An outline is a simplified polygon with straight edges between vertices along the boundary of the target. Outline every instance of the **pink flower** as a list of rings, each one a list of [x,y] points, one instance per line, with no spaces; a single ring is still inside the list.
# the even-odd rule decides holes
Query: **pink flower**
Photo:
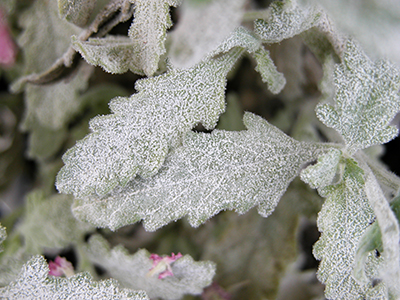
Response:
[[[57,256],[54,261],[55,262],[51,261],[49,262],[49,266],[50,272],[49,270],[49,275],[56,276],[58,277],[64,275],[67,277],[69,277],[74,275],[74,269],[72,264],[63,257]]]
[[[2,10],[0,8],[0,65],[2,65],[5,67],[10,67],[15,63],[17,50],[15,45],[10,35],[10,32],[8,24],[5,16]]]
[[[162,257],[156,254],[152,254],[150,255],[150,259],[154,261],[152,267],[147,274],[148,277],[155,276],[153,275],[158,275],[158,279],[162,279],[169,276],[174,276],[171,267],[171,263],[172,263],[183,256],[180,252],[176,255],[173,253],[171,253],[171,256],[166,256]]]

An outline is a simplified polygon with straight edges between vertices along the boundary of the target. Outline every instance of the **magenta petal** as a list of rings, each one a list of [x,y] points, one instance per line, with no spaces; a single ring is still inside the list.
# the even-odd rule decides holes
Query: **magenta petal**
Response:
[[[61,276],[63,275],[63,271],[62,270],[58,264],[52,261],[49,262],[49,266],[50,272],[49,270],[49,275],[56,276]]]
[[[159,274],[158,279],[163,279],[163,278],[171,276],[171,277],[175,275],[171,272],[173,271],[167,270]]]
[[[4,65],[4,66],[8,67],[12,66],[15,62],[16,58],[16,47],[10,35],[9,28],[5,17],[2,11],[0,9],[0,64]]]

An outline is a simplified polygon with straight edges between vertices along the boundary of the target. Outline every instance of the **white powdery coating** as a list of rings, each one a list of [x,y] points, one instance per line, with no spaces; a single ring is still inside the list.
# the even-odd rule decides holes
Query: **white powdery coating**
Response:
[[[270,5],[270,17],[266,20],[256,20],[254,24],[254,29],[264,42],[269,43],[277,43],[281,41],[295,36],[307,30],[316,25],[320,17],[320,13],[314,6],[312,7],[300,8],[294,0],[292,1],[288,1],[282,2],[276,1]]]
[[[220,45],[224,39],[228,37],[241,22],[244,11],[243,7],[246,1],[244,0],[214,0],[201,3],[185,1],[180,8],[180,18],[175,30],[171,33],[172,43],[169,53],[171,56],[171,63],[177,67],[182,68],[186,68],[191,67],[205,58],[205,56]]]
[[[139,61],[142,69],[147,76],[152,76],[157,69],[160,56],[166,52],[165,47],[166,31],[172,24],[169,13],[169,7],[179,5],[181,1],[179,0],[131,0],[135,6],[134,19],[129,31],[129,35],[134,43],[135,51],[139,56]]]
[[[134,42],[129,37],[119,36],[108,36],[104,38],[91,38],[87,41],[79,41],[74,35],[72,38],[72,44],[75,50],[79,52],[89,64],[96,66],[101,66],[106,71],[110,73],[117,74],[125,73],[129,70],[140,75],[145,75],[141,68],[140,61]]]
[[[301,172],[300,176],[303,181],[308,184],[313,188],[321,188],[332,184],[336,173],[341,155],[341,151],[336,149],[330,149],[328,153],[321,155],[318,159],[318,163],[314,165],[308,167]]]
[[[326,126],[336,129],[344,139],[350,155],[360,149],[366,148],[370,146],[385,143],[394,138],[398,133],[397,128],[388,125],[400,109],[400,98],[397,93],[400,87],[400,75],[396,68],[387,61],[378,61],[374,63],[364,54],[355,42],[348,40],[342,60],[342,64],[338,65],[334,73],[335,95],[336,102],[334,106],[327,104],[319,105],[316,109],[317,116]]]
[[[64,278],[48,277],[49,269],[45,260],[42,256],[35,256],[24,265],[17,279],[12,282],[7,286],[0,289],[0,298],[12,300],[25,299],[34,299],[49,300],[58,299],[62,300],[83,299],[116,300],[123,300],[127,299],[136,300],[148,300],[146,293],[141,291],[134,291],[126,289],[120,289],[117,281],[112,279],[97,282],[92,280],[90,273],[80,273],[68,278]]]
[[[171,264],[172,272],[175,276],[159,279],[157,275],[151,276],[147,275],[152,266],[152,260],[150,260],[150,253],[143,248],[131,256],[126,249],[121,246],[117,246],[110,250],[106,240],[97,234],[90,239],[87,251],[88,256],[91,261],[105,269],[111,277],[117,279],[120,283],[124,287],[136,290],[144,290],[151,299],[157,298],[166,299],[181,299],[185,294],[200,295],[204,288],[212,283],[212,279],[215,274],[216,267],[214,263],[209,261],[195,262],[189,255],[185,255]]]
[[[143,220],[146,230],[153,231],[188,214],[189,223],[193,226],[198,226],[222,210],[235,210],[240,213],[245,213],[251,208],[258,205],[258,212],[265,217],[272,212],[289,184],[300,171],[303,164],[317,158],[318,147],[312,144],[297,142],[258,116],[247,113],[244,119],[248,131],[232,132],[216,130],[209,134],[199,134],[191,133],[186,136],[182,146],[168,156],[164,165],[154,177],[147,179],[139,179],[129,182],[125,188],[116,188],[110,194],[103,197],[91,196],[75,201],[73,209],[74,215],[100,227],[108,227],[113,230],[125,225]]]
[[[96,5],[97,0],[58,0],[59,13],[61,17],[79,26],[84,26],[89,19],[92,12]]]
[[[123,186],[137,174],[147,177],[155,174],[161,166],[170,147],[177,146],[185,133],[198,123],[202,123],[206,128],[211,129],[215,126],[219,116],[225,109],[224,93],[226,82],[226,75],[242,51],[233,51],[215,59],[205,62],[187,70],[172,70],[165,74],[156,77],[138,81],[135,86],[138,93],[133,95],[129,98],[117,97],[110,104],[110,108],[115,114],[97,117],[91,120],[90,127],[93,132],[80,141],[63,156],[64,165],[57,177],[57,187],[61,192],[74,194],[77,198],[94,193],[104,195],[117,185]]]
[[[325,296],[329,299],[336,300],[347,299],[385,299],[386,292],[383,285],[379,284],[373,288],[371,284],[359,284],[353,276],[354,260],[359,240],[373,219],[374,215],[366,196],[364,189],[363,170],[356,166],[354,161],[349,160],[346,166],[342,181],[338,184],[321,189],[320,193],[327,198],[318,216],[318,229],[322,233],[321,237],[314,247],[314,254],[317,259],[321,261],[319,265],[318,274],[318,279],[326,285]]]

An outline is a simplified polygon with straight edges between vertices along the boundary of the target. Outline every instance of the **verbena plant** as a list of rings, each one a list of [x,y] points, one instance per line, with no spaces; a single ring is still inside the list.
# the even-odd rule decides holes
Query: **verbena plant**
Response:
[[[319,262],[317,273],[327,299],[400,299],[400,259],[399,255],[400,179],[381,164],[382,145],[396,137],[398,132],[393,121],[400,108],[400,83],[398,45],[400,4],[388,1],[353,2],[349,1],[314,1],[179,0],[6,0],[1,3],[1,52],[2,74],[15,94],[2,93],[2,113],[18,119],[18,99],[23,94],[25,106],[19,128],[26,133],[28,157],[35,162],[35,189],[28,194],[24,206],[3,218],[0,236],[3,246],[0,262],[1,299],[175,299],[202,294],[203,299],[272,299],[277,295],[286,267],[296,260],[296,233],[299,216],[316,217],[320,236],[312,251]],[[262,95],[282,104],[277,113],[269,112],[269,121],[254,113],[242,113],[237,93],[227,87],[227,81],[248,76],[240,73],[245,63],[253,65],[258,75],[249,77],[255,82],[263,81]],[[3,135],[1,163],[7,173],[12,167],[22,138],[13,122]],[[308,93],[303,89],[305,52],[323,76],[318,86],[320,92]],[[63,248],[74,254],[74,266],[61,256],[48,263],[43,256],[53,259]],[[2,188],[14,177],[8,173],[1,176]],[[137,249],[144,246],[160,255]],[[123,80],[135,86],[130,92]],[[105,75],[99,67],[106,72],[125,76]],[[282,60],[276,68],[273,58]],[[159,235],[145,233],[151,232],[161,229]],[[220,213],[232,210],[238,214]],[[167,225],[183,218],[183,222]]]

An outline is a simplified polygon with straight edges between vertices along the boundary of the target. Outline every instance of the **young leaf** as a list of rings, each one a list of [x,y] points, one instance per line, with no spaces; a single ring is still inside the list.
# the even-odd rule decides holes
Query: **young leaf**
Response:
[[[115,299],[149,300],[146,293],[142,291],[134,291],[126,289],[121,289],[117,281],[112,279],[97,282],[93,281],[90,273],[80,273],[68,278],[54,277],[48,277],[49,269],[45,259],[41,256],[35,256],[24,265],[17,279],[12,282],[7,286],[0,288],[0,298],[5,299],[72,299]]]
[[[171,69],[168,73],[155,77],[138,81],[135,86],[137,93],[128,98],[119,97],[110,102],[110,107],[114,114],[95,118],[91,120],[90,127],[93,132],[80,141],[62,157],[65,165],[57,176],[57,187],[59,191],[74,194],[77,198],[93,193],[104,195],[119,184],[123,186],[137,174],[147,177],[155,174],[162,164],[169,148],[179,144],[184,134],[197,124],[201,122],[206,128],[211,129],[215,126],[219,116],[225,109],[224,92],[227,74],[243,50],[235,49],[217,58],[208,60],[190,69],[184,70]]]
[[[366,148],[370,146],[385,143],[392,139],[398,134],[398,130],[393,126],[388,125],[400,109],[400,98],[397,93],[400,87],[400,75],[397,69],[387,61],[378,61],[374,63],[365,55],[354,41],[348,40],[342,59],[342,63],[338,65],[334,73],[335,95],[335,105],[325,104],[319,105],[316,109],[317,116],[326,126],[336,129],[342,136],[346,144],[348,152],[351,154],[360,149]]]
[[[87,41],[80,41],[76,36],[72,36],[72,43],[75,50],[80,52],[80,53],[87,62],[95,66],[101,66],[105,71],[116,74],[124,73],[129,70],[134,73],[141,75],[144,75],[141,65],[138,49],[135,48],[133,42],[130,38],[121,36],[116,37],[114,36],[110,36],[103,38],[92,38]]]
[[[354,160],[348,159],[345,166],[342,181],[338,184],[319,189],[320,194],[326,198],[321,211],[318,216],[318,228],[322,233],[321,237],[314,247],[314,254],[317,259],[321,260],[318,271],[318,278],[326,285],[325,294],[328,299],[386,299],[386,291],[383,284],[374,285],[373,280],[377,274],[373,273],[379,261],[371,256],[367,269],[371,270],[368,275],[369,279],[368,283],[361,283],[356,280],[353,275],[357,245],[360,239],[373,219],[374,215],[369,203],[365,190],[364,173]]]
[[[136,290],[144,290],[151,299],[155,298],[166,299],[180,299],[186,294],[199,295],[203,290],[203,288],[211,284],[215,271],[215,264],[209,261],[195,262],[188,254],[182,257],[170,264],[172,275],[164,278],[159,278],[158,274],[151,272],[153,263],[149,252],[144,249],[139,250],[131,256],[126,249],[120,246],[110,249],[106,240],[97,234],[90,239],[87,251],[90,260],[106,270],[110,276],[118,280],[122,286]]]
[[[171,27],[172,24],[169,13],[169,7],[172,6],[176,7],[180,4],[181,0],[130,0],[135,5],[134,20],[129,30],[129,34],[134,44],[135,51],[139,56],[140,67],[147,76],[152,76],[155,72],[157,70],[160,56],[165,53],[165,48],[166,30]]]
[[[317,24],[320,16],[320,12],[314,6],[310,7],[301,7],[298,5],[296,0],[288,0],[283,2],[279,1],[274,2],[269,6],[270,14],[268,20],[256,20],[254,24],[254,29],[255,31],[265,43],[277,43],[281,41],[295,36],[309,29]]]
[[[146,230],[153,231],[188,214],[189,223],[193,226],[198,226],[222,210],[235,210],[240,213],[244,213],[254,206],[258,206],[259,213],[265,217],[272,212],[291,181],[299,172],[303,164],[316,158],[318,150],[316,145],[295,141],[259,117],[248,112],[243,119],[248,131],[230,132],[215,130],[210,134],[187,134],[183,143],[183,147],[177,148],[175,152],[169,155],[159,173],[148,179],[139,179],[129,182],[125,188],[116,187],[110,194],[103,197],[91,196],[75,201],[73,209],[74,215],[80,219],[86,220],[100,227],[108,227],[113,230],[125,225],[143,220]]]
[[[332,184],[337,171],[340,158],[342,154],[340,150],[335,149],[331,149],[328,153],[320,156],[316,165],[310,166],[301,172],[301,179],[305,182],[309,184],[311,188],[322,188]]]
[[[274,94],[278,94],[282,90],[286,83],[286,79],[284,77],[282,73],[278,72],[276,67],[270,57],[269,52],[262,47],[254,53],[254,57],[257,63],[256,69],[260,74],[262,78],[262,81],[268,84],[268,89]]]

